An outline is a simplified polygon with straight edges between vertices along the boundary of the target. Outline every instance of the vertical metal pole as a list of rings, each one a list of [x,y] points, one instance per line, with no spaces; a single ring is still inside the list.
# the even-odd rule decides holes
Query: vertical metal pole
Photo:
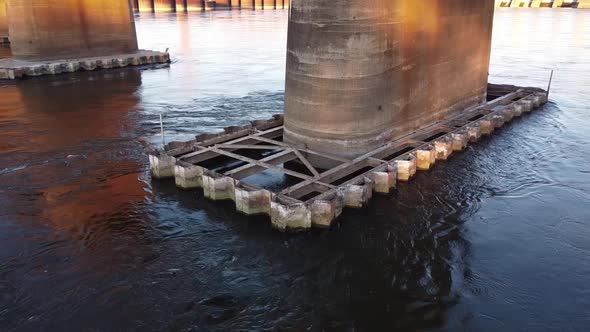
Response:
[[[547,92],[546,97],[547,95],[547,100],[549,99],[549,95],[552,82],[552,79],[554,72],[553,68],[551,71],[550,79],[548,85]]]
[[[160,115],[160,119],[161,133],[162,145],[164,148],[166,144],[165,141],[165,136],[163,124],[163,118],[161,113]]]

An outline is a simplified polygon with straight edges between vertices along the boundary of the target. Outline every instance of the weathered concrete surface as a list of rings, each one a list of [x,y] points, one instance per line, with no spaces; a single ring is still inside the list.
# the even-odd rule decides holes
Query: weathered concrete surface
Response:
[[[448,115],[485,100],[490,53],[494,0],[458,0],[436,1],[394,0],[300,0],[292,5],[289,22],[285,110],[285,138],[287,142],[321,152],[348,158],[356,157],[381,145],[388,140],[405,135],[418,128],[441,119]],[[323,165],[310,156],[312,162],[323,169],[334,165]]]
[[[184,6],[184,0],[130,0],[137,4],[132,4],[132,7],[138,6],[136,11],[143,12],[173,12],[177,11],[182,11]]]
[[[27,76],[33,76],[52,75],[86,70],[89,71],[100,69],[107,69],[155,64],[162,64],[170,62],[170,58],[168,53],[140,50],[131,53],[110,55],[106,56],[44,60],[37,60],[8,58],[0,59],[0,80],[5,79],[13,80]]]
[[[513,0],[511,3],[510,7],[529,7],[529,5],[531,1],[529,0]]]
[[[6,7],[6,0],[0,0],[0,43],[3,43],[5,38],[8,37],[8,25]]]
[[[7,0],[8,23],[10,34],[12,55],[17,58],[44,59],[51,59],[78,56],[93,56],[133,52],[137,50],[137,43],[134,20],[129,1],[111,0],[62,0],[58,1],[46,0],[25,1],[19,0]]]
[[[176,5],[174,0],[154,0],[154,11],[157,12],[174,12],[176,9]]]

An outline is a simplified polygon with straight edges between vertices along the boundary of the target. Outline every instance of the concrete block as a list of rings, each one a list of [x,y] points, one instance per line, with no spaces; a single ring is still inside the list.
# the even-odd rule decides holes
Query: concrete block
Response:
[[[26,67],[24,70],[24,74],[27,76],[38,76],[42,75],[41,70],[41,66],[32,66],[30,67]]]
[[[365,178],[363,183],[358,185],[348,185],[343,188],[344,204],[346,207],[355,208],[360,208],[366,205],[372,196],[373,190],[373,182],[370,178]]]
[[[465,132],[458,132],[460,133],[455,133],[451,135],[453,152],[454,151],[461,151],[465,148],[466,148],[468,144],[469,138],[468,134]]]
[[[501,128],[505,123],[506,122],[504,116],[500,113],[496,112],[498,113],[492,115],[491,118],[494,128]]]
[[[538,92],[537,95],[539,95],[541,98],[541,105],[543,105],[547,103],[548,101],[548,94],[544,92]]]
[[[435,164],[436,158],[436,152],[434,146],[430,145],[419,149],[416,152],[416,166],[417,170],[428,170]]]
[[[423,128],[448,116],[453,116],[484,101],[486,93],[494,7],[491,1],[474,0],[336,1],[303,0],[294,2],[289,17],[288,43],[284,106],[285,121],[284,142],[347,159],[354,159],[385,144],[387,140],[401,138],[412,133],[417,128]],[[441,82],[453,82],[453,84],[425,84],[420,73],[431,73]],[[417,64],[414,57],[406,55],[408,49],[425,51],[428,55]],[[335,166],[326,161],[309,159],[313,166],[328,169]],[[477,47],[469,47],[464,43],[469,40],[477,40]],[[393,51],[383,45],[398,45],[401,51]]]
[[[326,228],[330,226],[333,220],[337,218],[341,214],[344,207],[344,198],[341,192],[336,192],[333,196],[327,199],[317,200],[312,202],[310,207],[311,211],[311,221],[313,226],[322,228]]]
[[[536,109],[540,107],[541,105],[541,99],[538,95],[534,94],[534,95],[527,97],[528,98],[533,102],[533,109]]]
[[[292,204],[286,204],[276,201],[271,201],[271,223],[273,227],[280,230],[293,229],[306,229],[311,228],[311,210],[307,205],[302,203]]]
[[[198,188],[203,187],[203,182],[202,177],[204,173],[204,169],[202,167],[195,165],[179,164],[177,163],[174,170],[175,182],[178,187],[186,189]]]
[[[158,178],[165,178],[174,177],[174,172],[175,168],[176,160],[175,158],[167,155],[149,155],[150,166],[151,172],[153,177]]]
[[[467,133],[469,141],[470,142],[477,142],[480,138],[482,134],[482,132],[479,124],[477,124],[467,127]]]
[[[202,175],[202,181],[204,196],[212,200],[235,200],[235,184],[236,180],[232,178],[213,173],[207,173],[207,172]]]
[[[390,192],[391,188],[395,187],[397,178],[397,172],[395,166],[387,166],[386,171],[374,172],[371,174],[373,182],[373,191],[377,193],[384,193],[386,194]]]
[[[262,189],[260,190],[252,190],[244,188],[237,186],[235,189],[235,197],[236,209],[241,212],[248,215],[265,214],[271,214],[271,200],[272,196],[270,191]]]
[[[451,139],[447,138],[443,138],[436,141],[435,141],[434,145],[435,149],[436,157],[437,160],[447,160],[450,155],[452,154],[453,150],[453,144]]]

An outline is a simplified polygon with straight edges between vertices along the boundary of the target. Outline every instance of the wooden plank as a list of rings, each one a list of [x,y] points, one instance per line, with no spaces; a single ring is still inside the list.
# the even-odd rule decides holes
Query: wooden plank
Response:
[[[194,140],[193,146],[189,148],[184,147],[171,150],[167,151],[166,153],[171,156],[175,157],[180,158],[184,157],[189,158],[191,153],[194,153],[199,146],[203,146],[204,143]],[[218,137],[215,137],[215,139],[222,138],[221,143],[226,144],[237,143],[250,144],[254,144],[258,142],[249,136],[241,137],[232,140],[229,134],[223,134]],[[269,138],[274,138],[282,136],[283,125],[263,131],[259,131],[251,136]]]
[[[367,161],[368,160],[365,159],[355,162],[346,163],[342,164],[323,173],[313,178],[284,189],[280,194],[289,195],[304,187],[309,185],[314,182],[318,182],[325,183],[329,184],[353,173],[367,166]]]
[[[225,142],[229,140],[237,139],[246,136],[250,135],[252,132],[252,128],[246,128],[248,129],[243,129],[233,132],[221,135],[220,136],[209,139],[203,141],[198,143],[199,147],[200,146],[206,147]]]
[[[253,149],[272,150],[283,150],[286,148],[285,147],[273,145],[255,145],[233,144],[218,144],[214,147],[225,149],[231,149],[235,150],[242,149]]]
[[[274,140],[261,137],[256,137],[256,139],[269,143],[287,147],[290,148],[298,150],[298,151],[316,155],[329,159],[341,162],[343,163],[350,162],[350,160],[349,160],[328,154],[316,152],[308,149],[296,147],[285,143]]]

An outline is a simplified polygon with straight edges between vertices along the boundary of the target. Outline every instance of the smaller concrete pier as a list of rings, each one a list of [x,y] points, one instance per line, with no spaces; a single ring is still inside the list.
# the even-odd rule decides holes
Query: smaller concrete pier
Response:
[[[57,2],[49,0],[23,1],[17,0],[6,0],[8,30],[13,58],[0,59],[0,79],[14,79],[23,77],[56,74],[81,70],[94,70],[162,63],[168,63],[170,59],[167,53],[148,51],[138,49],[134,18],[129,1],[111,0],[96,1],[90,0],[61,0]]]

